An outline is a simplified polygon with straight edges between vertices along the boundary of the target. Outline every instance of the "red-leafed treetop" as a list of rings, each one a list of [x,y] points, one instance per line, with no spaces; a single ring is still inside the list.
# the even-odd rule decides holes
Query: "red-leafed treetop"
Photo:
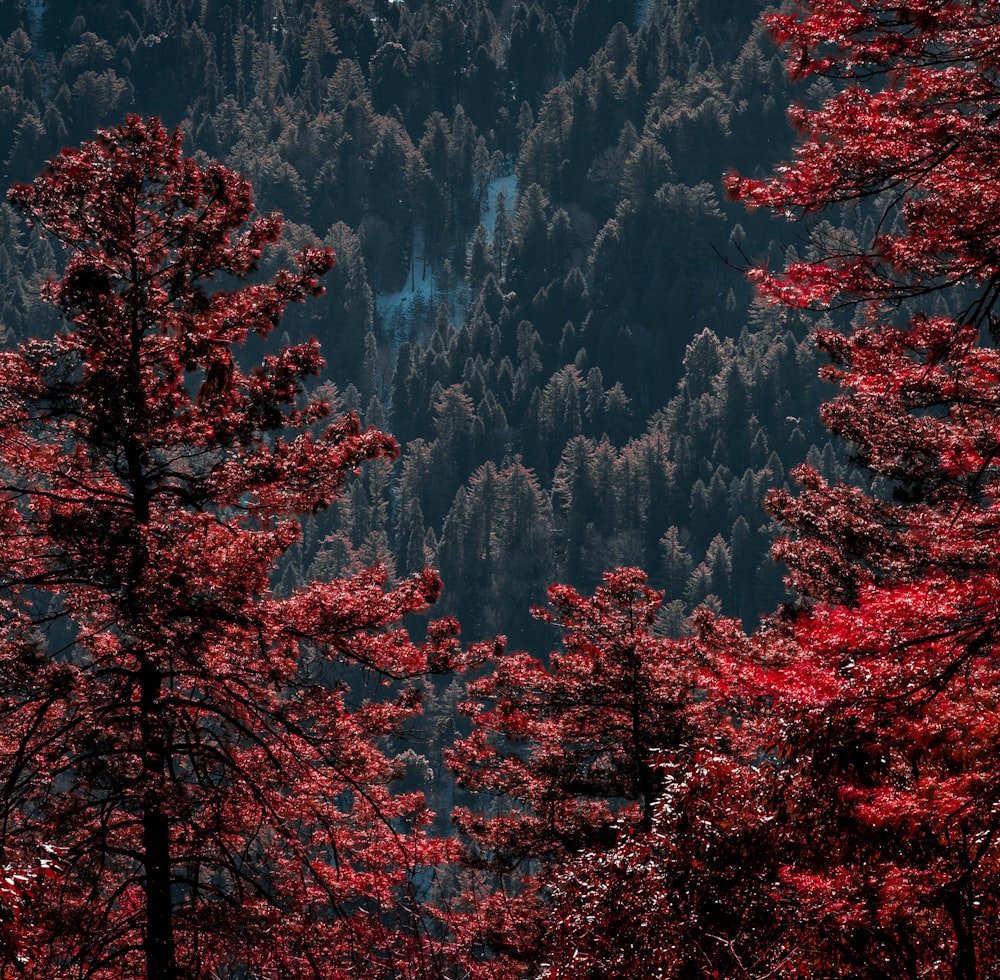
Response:
[[[732,174],[726,179],[727,192],[755,207],[764,206],[795,219],[835,205],[854,206],[864,201],[874,210],[871,230],[852,240],[818,242],[816,251],[792,262],[783,270],[760,270],[754,274],[762,293],[794,306],[824,306],[850,300],[874,301],[877,309],[906,298],[961,286],[975,289],[961,299],[975,322],[986,316],[996,296],[1000,259],[995,232],[1000,190],[996,177],[1000,11],[996,3],[943,3],[931,0],[896,5],[877,0],[846,2],[797,2],[765,19],[776,38],[787,50],[793,77],[828,76],[840,80],[837,93],[815,108],[795,107],[790,115],[801,136],[792,160],[764,180]]]
[[[276,350],[248,372],[235,355],[251,333],[267,338],[288,304],[315,295],[334,258],[326,249],[305,249],[294,268],[249,285],[264,250],[280,236],[280,218],[255,216],[248,182],[221,166],[183,158],[180,139],[157,121],[134,118],[81,147],[63,151],[32,184],[13,188],[11,201],[68,250],[65,272],[44,293],[65,315],[65,331],[0,355],[0,509],[5,545],[0,565],[0,731],[3,850],[29,863],[40,841],[59,847],[65,877],[35,910],[29,938],[37,977],[73,970],[94,977],[400,975],[393,961],[418,941],[382,913],[409,900],[412,870],[437,856],[420,831],[428,816],[418,795],[395,796],[387,788],[396,768],[375,743],[419,707],[410,691],[389,697],[381,682],[416,675],[448,655],[451,630],[436,627],[428,644],[417,646],[395,623],[434,600],[440,582],[428,571],[387,590],[385,572],[375,568],[347,581],[313,582],[286,596],[271,591],[274,565],[300,535],[300,518],[330,504],[359,464],[397,452],[391,437],[361,428],[353,415],[327,423],[328,406],[305,387],[323,365],[316,342]]]
[[[750,642],[738,640],[732,627],[703,618],[699,646],[716,671],[705,687],[723,704],[754,705],[759,718],[738,733],[746,748],[766,749],[785,782],[779,814],[786,821],[778,874],[765,888],[793,926],[785,941],[791,953],[778,976],[989,978],[1000,970],[996,897],[1000,890],[1000,814],[997,614],[1000,604],[997,532],[1000,513],[1000,354],[986,342],[1000,285],[997,53],[1000,49],[1000,7],[995,2],[815,2],[791,4],[768,20],[796,76],[832,76],[836,86],[817,108],[792,111],[802,137],[791,162],[763,181],[730,175],[727,187],[737,198],[796,217],[842,205],[857,209],[851,232],[826,230],[782,270],[754,273],[764,295],[791,305],[863,304],[851,330],[819,332],[818,341],[834,362],[824,372],[841,390],[822,410],[827,426],[848,441],[867,476],[856,485],[830,484],[811,466],[793,471],[800,490],[774,492],[768,505],[785,531],[774,552],[789,568],[788,583],[805,601],[776,618]]]
[[[554,867],[583,852],[609,850],[622,833],[650,829],[654,802],[664,788],[659,756],[687,743],[686,709],[692,696],[693,670],[686,647],[654,632],[662,595],[647,585],[645,573],[630,567],[609,571],[591,597],[559,584],[548,589],[549,607],[534,610],[536,616],[560,629],[561,647],[550,654],[548,666],[526,652],[508,652],[501,646],[490,650],[491,672],[469,686],[472,699],[462,708],[474,722],[471,736],[457,743],[450,762],[461,785],[475,792],[503,797],[506,805],[486,813],[459,807],[452,817],[467,840],[467,862],[502,877],[506,885],[457,925],[459,945],[481,950],[495,930],[502,934],[487,961],[472,974],[486,976],[500,965],[544,960],[553,916],[544,899]]]

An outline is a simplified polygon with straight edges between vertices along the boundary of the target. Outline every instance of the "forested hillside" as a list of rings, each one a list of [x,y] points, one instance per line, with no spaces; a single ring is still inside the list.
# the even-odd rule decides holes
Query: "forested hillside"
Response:
[[[183,980],[994,980],[1000,973],[1000,363],[999,0],[787,0],[778,12],[731,0],[516,2],[505,0],[22,0],[0,4],[0,153],[9,190],[0,225],[0,977]]]
[[[45,4],[5,4],[0,15],[0,153],[8,183],[30,178],[50,155],[135,111],[182,127],[188,151],[221,161],[250,178],[261,211],[283,211],[289,248],[313,237],[334,248],[338,261],[321,302],[288,311],[281,327],[292,341],[318,336],[341,404],[393,434],[404,449],[398,464],[372,463],[344,501],[318,520],[283,570],[284,586],[382,561],[398,576],[434,564],[445,578],[440,610],[457,614],[470,639],[502,631],[541,650],[551,638],[526,613],[555,579],[592,588],[608,566],[640,564],[667,595],[662,628],[679,635],[691,610],[706,601],[751,623],[783,597],[780,571],[771,563],[763,493],[806,457],[834,478],[841,462],[817,423],[818,385],[807,321],[754,306],[742,271],[749,256],[760,259],[772,229],[722,198],[721,175],[732,166],[747,172],[772,164],[788,145],[789,83],[774,44],[756,23],[758,5],[718,0],[627,2],[335,2],[331,0],[105,0],[86,5],[50,0]],[[27,235],[5,207],[0,215],[1,322],[11,341],[50,330],[55,323],[36,293],[60,260],[49,244]]]

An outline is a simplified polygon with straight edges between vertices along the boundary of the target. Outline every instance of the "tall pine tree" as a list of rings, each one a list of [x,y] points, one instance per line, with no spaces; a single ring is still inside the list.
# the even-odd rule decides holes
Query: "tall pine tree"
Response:
[[[134,118],[77,149],[65,149],[32,184],[14,187],[10,200],[68,251],[66,269],[44,292],[66,319],[58,337],[28,341],[0,358],[0,510],[5,546],[0,568],[3,621],[0,637],[0,841],[6,861],[28,864],[43,842],[61,848],[65,875],[33,910],[27,975],[111,977],[397,975],[397,958],[415,956],[413,936],[399,933],[400,909],[412,912],[412,873],[435,853],[420,829],[430,820],[419,797],[389,791],[395,767],[378,742],[419,708],[409,687],[367,689],[364,678],[401,679],[426,672],[433,655],[395,625],[403,615],[424,609],[438,594],[438,579],[426,571],[387,591],[379,568],[343,580],[310,582],[283,598],[270,589],[275,563],[300,536],[300,519],[334,502],[360,462],[394,456],[393,440],[348,416],[330,423],[326,402],[307,393],[308,378],[324,366],[315,341],[276,350],[247,372],[235,356],[252,332],[267,339],[288,304],[315,295],[334,258],[326,249],[305,249],[296,267],[250,286],[265,248],[280,236],[280,219],[254,216],[250,185],[235,173],[182,156],[181,137],[157,121]]]

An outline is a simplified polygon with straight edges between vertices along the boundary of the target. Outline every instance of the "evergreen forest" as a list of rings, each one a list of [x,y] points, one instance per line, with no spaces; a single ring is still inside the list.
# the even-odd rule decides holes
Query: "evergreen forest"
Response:
[[[399,576],[433,564],[446,582],[437,611],[457,616],[470,640],[502,633],[540,653],[552,640],[527,614],[553,580],[591,589],[607,567],[638,564],[666,594],[663,629],[680,636],[691,611],[704,602],[751,625],[784,597],[780,571],[768,557],[771,535],[762,496],[806,458],[835,479],[842,463],[816,415],[820,397],[808,321],[755,306],[743,267],[770,251],[780,260],[783,233],[722,198],[721,176],[731,166],[747,172],[773,164],[791,144],[784,111],[792,96],[780,54],[758,23],[757,4],[728,2],[577,3],[103,2],[87,5],[50,0],[44,6],[5,4],[0,24],[1,142],[7,184],[30,180],[50,156],[135,112],[183,129],[187,151],[220,161],[250,178],[259,210],[282,212],[290,248],[314,238],[333,248],[338,259],[321,301],[288,312],[281,327],[291,341],[319,338],[340,406],[394,435],[403,450],[396,465],[372,465],[338,505],[317,520],[282,572],[286,589],[313,576],[347,573],[380,561]],[[11,343],[53,327],[37,292],[61,259],[5,208],[0,247],[0,320]]]

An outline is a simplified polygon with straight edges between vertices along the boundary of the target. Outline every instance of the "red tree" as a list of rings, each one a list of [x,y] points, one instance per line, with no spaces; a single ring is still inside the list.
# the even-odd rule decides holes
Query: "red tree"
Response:
[[[790,116],[801,136],[792,160],[767,180],[728,175],[727,192],[755,207],[765,206],[793,220],[838,206],[852,209],[864,201],[879,219],[841,245],[829,234],[818,237],[815,253],[776,272],[760,269],[752,274],[765,294],[793,306],[865,301],[871,314],[895,310],[901,300],[971,285],[974,291],[953,290],[953,298],[968,308],[959,321],[984,322],[997,296],[1000,254],[993,231],[1000,198],[997,182],[996,108],[1000,87],[996,75],[998,8],[994,2],[977,3],[924,0],[897,6],[881,0],[836,0],[832,2],[792,2],[764,19],[776,40],[786,48],[793,78],[824,76],[839,80],[838,91],[817,108],[793,107]]]
[[[702,736],[699,747],[657,755],[662,787],[648,827],[627,829],[609,849],[582,851],[554,868],[546,883],[550,897],[549,928],[541,977],[551,980],[630,980],[637,977],[702,978],[763,978],[781,975],[795,953],[789,919],[761,884],[773,881],[786,848],[780,825],[775,821],[776,775],[770,768],[750,764],[733,753],[731,745]],[[725,731],[724,718],[715,721]]]
[[[663,595],[647,586],[645,574],[635,568],[609,571],[593,596],[583,596],[567,585],[549,588],[549,609],[535,609],[536,616],[561,630],[561,649],[551,652],[547,666],[527,653],[492,650],[492,671],[469,687],[472,699],[464,708],[473,721],[473,735],[457,743],[451,762],[461,786],[493,798],[493,805],[479,810],[459,807],[453,817],[467,840],[467,860],[472,866],[495,876],[499,884],[487,898],[467,896],[472,914],[458,923],[460,946],[491,951],[479,970],[483,976],[516,975],[527,964],[544,962],[558,934],[546,896],[555,867],[585,852],[608,852],[622,833],[646,833],[651,829],[654,803],[665,787],[657,756],[685,745],[689,732],[685,714],[693,689],[693,669],[684,646],[655,634],[654,625]]]
[[[47,900],[54,890],[63,868],[58,850],[45,844],[31,866],[4,866],[0,883],[0,902],[2,921],[0,928],[0,962],[3,966],[2,977],[23,975],[36,954],[29,943],[34,906]]]
[[[266,339],[288,305],[314,295],[334,259],[328,251],[308,249],[270,281],[248,285],[265,248],[279,238],[280,218],[254,217],[250,186],[231,171],[182,157],[180,135],[134,117],[78,149],[64,150],[32,184],[13,188],[10,200],[69,251],[65,273],[44,292],[66,317],[65,332],[0,355],[0,510],[5,542],[0,578],[4,614],[0,647],[0,838],[5,862],[28,865],[40,840],[60,847],[66,875],[39,906],[31,928],[32,975],[106,977],[407,975],[433,972],[423,943],[400,924],[412,914],[414,871],[439,857],[421,831],[428,818],[420,796],[390,793],[395,764],[377,745],[419,706],[407,686],[385,686],[440,665],[452,642],[448,627],[433,628],[429,644],[416,646],[396,623],[405,614],[425,609],[440,590],[436,576],[426,572],[387,590],[384,572],[373,568],[348,581],[311,582],[288,596],[273,593],[270,574],[300,532],[300,518],[330,505],[359,464],[396,454],[394,441],[348,417],[326,423],[326,403],[305,393],[306,379],[324,366],[316,342],[283,348],[246,372],[234,355],[252,332]]]
[[[794,216],[842,205],[877,211],[872,236],[825,233],[815,236],[810,253],[777,272],[755,273],[763,293],[791,305],[857,305],[855,324],[847,335],[825,330],[817,339],[834,361],[826,373],[842,390],[823,410],[827,426],[850,442],[871,479],[866,487],[827,484],[808,466],[795,471],[799,494],[775,493],[769,505],[788,533],[775,550],[790,568],[789,583],[806,601],[777,618],[753,646],[738,642],[731,627],[704,620],[701,646],[715,661],[714,693],[757,703],[761,719],[741,736],[776,753],[789,779],[780,814],[788,829],[775,899],[795,923],[795,952],[783,976],[993,978],[1000,970],[996,899],[1000,892],[1000,720],[997,624],[1000,596],[997,538],[1000,503],[1000,355],[984,343],[1000,284],[997,115],[1000,6],[990,3],[817,2],[793,4],[768,20],[796,76],[827,75],[843,81],[821,107],[792,114],[803,136],[792,161],[763,182],[730,175],[728,187],[738,198]]]

